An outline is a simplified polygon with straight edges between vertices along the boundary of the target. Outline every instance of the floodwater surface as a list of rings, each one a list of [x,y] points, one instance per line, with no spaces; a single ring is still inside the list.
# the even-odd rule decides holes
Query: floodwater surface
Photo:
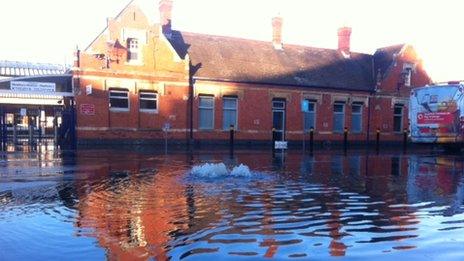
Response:
[[[405,155],[397,152],[371,155],[364,152],[344,152],[315,151],[312,155],[295,152],[273,155],[268,151],[237,152],[232,158],[228,153],[214,152],[159,154],[151,152],[114,150],[85,150],[73,152],[59,152],[43,147],[39,151],[7,152],[0,161],[0,260],[206,260],[211,257],[217,260],[281,259],[323,260],[333,257],[344,257],[348,259],[405,260],[464,260],[464,202],[463,157],[459,155],[432,155],[418,152]]]

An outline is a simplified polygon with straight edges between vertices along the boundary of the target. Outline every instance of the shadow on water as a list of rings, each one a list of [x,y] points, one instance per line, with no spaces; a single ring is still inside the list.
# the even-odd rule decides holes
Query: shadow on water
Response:
[[[227,151],[164,154],[151,151],[91,150],[69,152],[43,151],[8,152],[0,165],[0,231],[2,235],[0,242],[9,251],[1,254],[7,259],[30,258],[45,247],[35,240],[35,235],[43,228],[35,223],[46,215],[59,225],[73,224],[59,230],[50,229],[46,237],[56,243],[45,248],[58,256],[82,257],[70,247],[88,247],[87,256],[97,257],[102,249],[108,259],[129,260],[199,258],[234,259],[238,257],[277,258],[324,258],[329,256],[370,257],[389,259],[394,256],[407,257],[432,256],[455,259],[463,257],[464,206],[463,156],[459,155],[431,155],[427,152],[369,154],[364,151],[315,151],[311,154],[293,153],[277,153],[273,156],[269,151],[237,151],[232,159]],[[192,168],[206,163],[223,163],[230,168],[243,164],[249,167],[254,178],[244,177],[214,177],[214,181],[190,175]],[[30,246],[27,251],[13,244],[18,241]],[[57,256],[42,254],[37,257],[52,258]]]

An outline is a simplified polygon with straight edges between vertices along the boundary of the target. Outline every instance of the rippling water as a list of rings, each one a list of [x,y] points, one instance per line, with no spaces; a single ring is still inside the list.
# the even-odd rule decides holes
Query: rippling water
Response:
[[[173,259],[202,260],[213,258],[224,260],[273,258],[278,259],[309,259],[324,260],[330,257],[346,257],[350,259],[373,259],[389,260],[396,258],[464,260],[464,185],[462,156],[431,156],[426,153],[371,155],[360,152],[345,154],[323,151],[308,155],[293,153],[273,157],[268,151],[238,152],[232,160],[228,154],[212,153],[161,155],[145,152],[99,151],[61,153],[47,151],[20,153],[10,151],[0,163],[0,260],[62,260],[91,260],[95,259],[124,260]],[[203,163],[223,163],[228,172],[224,175],[198,175],[192,168],[200,169]],[[226,175],[241,163],[250,168],[251,174]]]

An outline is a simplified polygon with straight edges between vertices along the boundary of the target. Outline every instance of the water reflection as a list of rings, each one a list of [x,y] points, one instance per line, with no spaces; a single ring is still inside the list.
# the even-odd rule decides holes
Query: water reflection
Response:
[[[272,157],[269,152],[239,153],[232,159],[225,153],[208,153],[162,156],[147,153],[104,151],[78,151],[73,160],[61,165],[61,169],[72,169],[72,173],[61,173],[50,187],[48,200],[59,202],[66,208],[75,210],[72,220],[76,235],[69,235],[70,241],[76,236],[94,239],[110,260],[145,260],[153,258],[158,260],[192,258],[203,259],[209,257],[233,259],[238,256],[266,258],[323,258],[328,256],[369,257],[385,254],[385,260],[400,252],[401,257],[426,255],[454,258],[464,257],[462,250],[464,223],[463,204],[464,198],[463,165],[461,156],[391,155],[368,155],[357,151],[346,156],[342,153],[316,152],[311,155],[289,154]],[[261,178],[245,178],[209,180],[187,178],[192,166],[203,162],[223,162],[227,165],[246,164]],[[18,191],[30,192],[29,188],[0,191],[0,207],[4,213],[13,212],[20,208],[46,208],[43,196],[25,198]],[[0,213],[0,230],[9,222],[14,222],[13,216]],[[1,181],[6,184],[19,175],[6,172]],[[23,241],[33,244],[29,237],[34,231],[21,235]],[[58,247],[67,248],[65,242]]]

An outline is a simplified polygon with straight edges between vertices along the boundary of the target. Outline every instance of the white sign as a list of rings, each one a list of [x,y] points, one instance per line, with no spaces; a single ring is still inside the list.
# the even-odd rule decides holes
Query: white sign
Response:
[[[52,93],[56,92],[56,84],[54,83],[42,82],[36,82],[16,81],[11,81],[10,84],[10,89],[13,91],[20,92],[24,92],[45,93]]]
[[[88,85],[84,88],[86,88],[86,95],[91,95],[92,93],[92,85]]]
[[[275,141],[275,149],[287,149],[287,142],[285,141]]]

